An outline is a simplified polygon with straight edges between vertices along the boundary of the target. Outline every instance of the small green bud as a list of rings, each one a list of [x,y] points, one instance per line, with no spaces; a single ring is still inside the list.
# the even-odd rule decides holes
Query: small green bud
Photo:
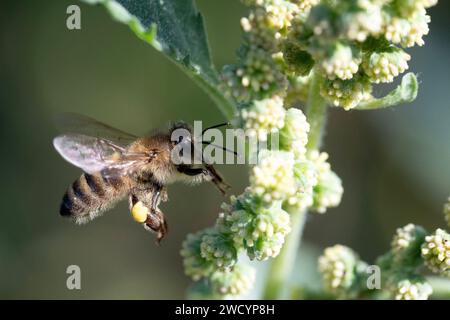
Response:
[[[305,76],[309,74],[313,67],[315,62],[311,55],[306,51],[304,51],[298,43],[293,41],[285,41],[283,47],[283,57],[288,69],[288,71],[292,72],[296,75],[301,76]]]

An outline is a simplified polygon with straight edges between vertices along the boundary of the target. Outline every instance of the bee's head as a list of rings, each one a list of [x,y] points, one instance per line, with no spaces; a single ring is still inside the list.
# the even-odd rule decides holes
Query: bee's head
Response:
[[[196,154],[195,149],[194,137],[192,128],[189,124],[180,121],[172,124],[169,130],[170,139],[170,143],[172,148],[172,152],[171,157],[174,164],[192,164]]]
[[[194,138],[193,137],[192,129],[190,125],[184,122],[180,121],[173,123],[170,127],[169,131],[170,139],[172,146],[174,147],[180,144],[189,144],[193,143]]]

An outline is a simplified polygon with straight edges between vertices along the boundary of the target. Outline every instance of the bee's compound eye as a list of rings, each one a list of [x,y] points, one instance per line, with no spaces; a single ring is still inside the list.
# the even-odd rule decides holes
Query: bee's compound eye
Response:
[[[132,216],[135,221],[139,223],[143,223],[146,221],[147,217],[150,213],[150,210],[140,201],[139,201],[132,207],[131,212]]]

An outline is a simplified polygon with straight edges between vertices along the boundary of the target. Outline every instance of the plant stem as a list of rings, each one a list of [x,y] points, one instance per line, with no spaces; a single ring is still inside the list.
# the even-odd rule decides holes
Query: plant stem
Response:
[[[291,219],[291,232],[287,237],[283,248],[278,257],[271,262],[265,288],[263,295],[263,299],[281,299],[285,298],[291,277],[297,258],[296,258],[300,247],[303,230],[307,214],[307,210],[300,210],[289,212]],[[326,119],[326,114],[327,106],[320,94],[320,86],[322,81],[322,77],[318,73],[314,72],[311,81],[307,105],[307,118],[310,125],[310,131],[308,140],[307,149],[311,150],[320,148]]]
[[[320,148],[322,142],[322,138],[324,133],[324,128],[326,124],[326,117],[327,105],[324,100],[320,94],[320,86],[323,80],[322,76],[318,72],[313,73],[310,86],[306,113],[307,119],[310,125],[310,132],[308,138],[308,142],[307,147],[308,151]]]
[[[286,238],[286,241],[278,257],[271,262],[269,273],[267,277],[266,285],[263,299],[273,300],[274,299],[284,299],[286,296],[289,279],[294,266],[295,265],[296,255],[300,245],[305,219],[307,213],[306,210],[300,210],[295,212],[290,212],[292,230]]]
[[[433,289],[433,291],[432,298],[443,299],[450,299],[450,279],[441,278],[441,277],[432,276],[427,278],[428,282],[429,282]]]

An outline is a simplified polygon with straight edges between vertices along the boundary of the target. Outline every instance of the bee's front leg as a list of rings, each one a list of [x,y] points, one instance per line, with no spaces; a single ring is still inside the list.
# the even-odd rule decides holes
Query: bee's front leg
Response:
[[[193,168],[186,166],[179,166],[177,169],[179,172],[189,176],[196,177],[200,180],[211,181],[218,189],[222,194],[225,194],[227,189],[231,188],[227,183],[223,181],[223,179],[220,175],[214,168],[212,165],[205,165],[206,168]]]

